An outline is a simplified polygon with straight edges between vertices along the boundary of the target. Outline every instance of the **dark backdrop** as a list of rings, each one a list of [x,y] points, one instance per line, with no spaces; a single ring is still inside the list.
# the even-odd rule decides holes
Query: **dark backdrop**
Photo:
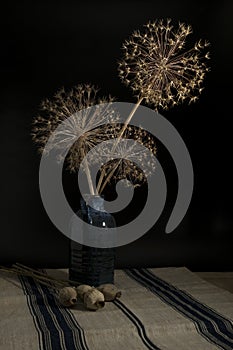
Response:
[[[177,180],[174,165],[162,145],[158,145],[158,157],[165,167],[168,184],[168,197],[165,209],[156,225],[144,236],[133,243],[117,249],[117,266],[186,266],[194,270],[233,270],[232,245],[233,241],[232,194],[232,109],[232,28],[233,4],[231,0],[226,1],[175,1],[171,0],[145,1],[119,1],[115,2],[93,1],[61,1],[49,0],[47,1],[12,1],[1,10],[1,118],[1,183],[1,212],[0,263],[9,263],[17,261],[27,264],[56,267],[69,265],[69,240],[57,231],[46,215],[39,195],[38,178],[39,158],[30,136],[32,118],[37,114],[40,101],[44,98],[52,96],[55,91],[63,86],[68,88],[82,82],[91,82],[101,87],[104,94],[111,92],[120,101],[134,102],[131,92],[122,85],[117,75],[117,61],[121,56],[121,44],[135,29],[139,29],[149,20],[168,17],[191,24],[194,32],[193,39],[205,38],[211,42],[211,70],[205,82],[205,89],[199,101],[194,105],[188,106],[184,105],[163,114],[177,129],[186,143],[193,161],[195,176],[195,184],[192,202],[184,219],[173,234],[165,235],[164,229],[173,205],[177,188]],[[67,185],[67,191],[74,203],[79,202],[73,190],[74,178],[66,173],[64,181]],[[136,204],[144,200],[145,194],[141,188],[136,191]]]

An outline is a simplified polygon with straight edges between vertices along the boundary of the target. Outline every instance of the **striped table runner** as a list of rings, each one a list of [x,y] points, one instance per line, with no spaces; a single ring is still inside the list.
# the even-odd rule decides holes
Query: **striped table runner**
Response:
[[[233,294],[223,290],[204,281],[186,268],[152,268],[150,269],[131,269],[115,271],[115,283],[122,292],[122,297],[116,301],[107,303],[103,309],[95,312],[85,310],[81,302],[72,309],[63,308],[58,304],[55,290],[35,282],[31,277],[13,277],[1,272],[0,279],[0,350],[125,350],[163,349],[170,350],[196,350],[233,349]],[[58,277],[62,273],[64,278],[65,270],[49,270],[48,273]]]

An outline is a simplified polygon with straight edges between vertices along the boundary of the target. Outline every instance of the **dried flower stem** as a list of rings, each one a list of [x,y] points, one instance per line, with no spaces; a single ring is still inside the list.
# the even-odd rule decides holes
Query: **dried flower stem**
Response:
[[[54,281],[61,284],[66,285],[67,285],[67,281],[63,280],[59,280],[51,276],[49,276],[43,272],[40,271],[29,267],[18,263],[14,264],[13,263],[12,267],[19,272],[24,273],[26,273],[34,277],[44,280]]]
[[[113,175],[116,170],[120,164],[121,160],[119,160],[108,175],[100,189],[100,192],[101,194],[108,182],[109,182]],[[105,174],[104,170],[103,169],[102,173]]]
[[[95,193],[93,183],[91,176],[90,171],[86,158],[85,157],[84,162],[85,171],[87,178],[88,184],[91,195],[94,195]]]
[[[124,124],[119,136],[118,137],[116,140],[114,147],[113,145],[113,149],[112,151],[114,152],[127,127],[135,113],[142,101],[143,101],[144,97],[141,97],[134,106],[127,119]]]
[[[119,135],[116,139],[116,141],[112,148],[112,152],[113,154],[116,148],[123,136],[126,129],[132,118],[136,112],[142,101],[143,101],[144,97],[141,97],[134,106],[124,124]],[[102,184],[105,173],[104,168],[102,171],[98,183],[96,192],[101,194],[107,184],[110,180],[118,166],[120,162],[119,162],[108,175],[104,183]]]
[[[75,285],[78,283],[70,280],[60,280],[48,275],[47,274],[37,270],[28,267],[17,263],[17,264],[13,265],[9,268],[2,266],[0,266],[0,271],[6,272],[8,273],[12,273],[23,276],[31,277],[36,280],[40,283],[47,286],[47,287],[51,287],[51,283],[52,283],[54,287],[59,288],[70,285]]]
[[[66,284],[67,286],[67,283],[73,284],[77,282],[68,279],[66,280],[57,279],[57,278],[50,276],[45,273],[35,269],[29,267],[19,263],[18,263],[11,265],[17,269],[21,269],[23,271],[27,270],[32,273],[35,274],[40,275],[49,279],[49,280],[53,280],[63,284]]]
[[[62,287],[68,284],[62,283],[61,282],[49,277],[44,276],[40,276],[28,271],[18,269],[10,268],[5,268],[0,266],[0,271],[6,272],[8,273],[12,273],[23,276],[31,277],[38,281],[40,283],[47,286],[47,287],[51,287],[51,282],[57,287]]]
[[[10,268],[7,268],[0,266],[0,270],[1,272],[10,273],[17,275],[25,276],[27,277],[31,277],[35,279],[40,283],[48,287],[51,287],[50,279],[47,279],[47,282],[39,278],[34,276],[34,274],[28,272],[24,272]],[[63,286],[62,284],[61,288]],[[58,285],[57,286],[58,288]],[[59,286],[60,288],[60,285]]]
[[[84,168],[87,178],[89,188],[91,196],[92,195],[96,194],[95,193],[93,183],[91,176],[90,170],[88,164],[86,157],[85,159],[85,154],[84,157]]]

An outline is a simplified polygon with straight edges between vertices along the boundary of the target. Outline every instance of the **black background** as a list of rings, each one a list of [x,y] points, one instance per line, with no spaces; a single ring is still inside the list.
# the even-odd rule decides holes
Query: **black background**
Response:
[[[211,70],[205,81],[205,88],[198,102],[190,106],[183,105],[163,113],[179,132],[188,147],[192,159],[195,176],[195,184],[193,198],[186,216],[177,229],[171,235],[166,235],[164,230],[175,199],[177,180],[174,165],[162,145],[158,145],[158,157],[165,169],[168,183],[168,197],[165,209],[158,222],[145,236],[131,244],[117,249],[117,266],[186,266],[194,270],[233,270],[232,245],[233,241],[232,192],[232,69],[233,50],[232,45],[232,24],[233,4],[231,0],[225,1],[136,1],[100,2],[88,1],[12,1],[1,9],[1,130],[0,144],[1,156],[1,216],[0,263],[9,263],[17,261],[27,264],[56,267],[69,265],[69,240],[57,231],[46,215],[39,195],[38,178],[39,157],[30,137],[32,119],[37,114],[40,101],[46,97],[50,97],[62,86],[69,88],[79,83],[90,82],[99,86],[104,94],[112,93],[120,101],[135,102],[130,91],[120,83],[117,73],[117,61],[121,56],[121,44],[136,29],[140,29],[147,21],[159,18],[169,18],[190,24],[193,28],[192,40],[207,39],[211,44]],[[74,203],[79,202],[73,190],[74,178],[66,174],[64,180]],[[145,195],[143,190],[137,190],[135,207]]]

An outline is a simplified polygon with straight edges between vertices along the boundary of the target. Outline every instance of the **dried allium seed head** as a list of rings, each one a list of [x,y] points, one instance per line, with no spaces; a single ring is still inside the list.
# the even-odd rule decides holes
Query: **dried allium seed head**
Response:
[[[88,84],[81,84],[68,91],[62,89],[57,92],[52,100],[46,99],[41,103],[42,115],[35,118],[33,124],[32,137],[34,141],[39,147],[40,152],[42,151],[49,152],[53,149],[59,150],[58,161],[62,161],[69,148],[68,158],[67,156],[69,170],[74,171],[78,168],[82,159],[89,151],[92,147],[106,139],[106,127],[100,125],[106,125],[117,120],[117,116],[111,106],[114,99],[110,96],[101,98],[97,96],[98,89],[92,85]],[[60,124],[63,123],[61,128],[57,129]],[[51,142],[47,143],[50,138]]]
[[[144,32],[135,31],[130,38],[123,44],[124,55],[123,59],[119,64],[119,74],[121,79],[125,84],[130,86],[139,98],[144,98],[148,104],[155,106],[155,109],[164,109],[184,101],[195,102],[199,94],[203,90],[202,85],[205,74],[208,70],[206,62],[209,57],[209,53],[204,52],[209,43],[199,40],[192,49],[185,50],[186,37],[192,32],[191,26],[179,23],[177,30],[174,30],[170,19],[166,21],[161,20],[146,24]]]
[[[147,177],[154,173],[156,166],[156,161],[155,157],[156,153],[156,147],[154,137],[145,130],[131,125],[129,125],[126,129],[121,141],[116,146],[113,151],[111,147],[102,148],[102,158],[105,159],[113,158],[109,161],[105,161],[102,170],[105,175],[103,183],[108,181],[109,174],[112,174],[109,180],[119,181],[123,179],[128,179],[133,186],[140,186],[146,181]],[[121,127],[116,127],[120,133]]]

